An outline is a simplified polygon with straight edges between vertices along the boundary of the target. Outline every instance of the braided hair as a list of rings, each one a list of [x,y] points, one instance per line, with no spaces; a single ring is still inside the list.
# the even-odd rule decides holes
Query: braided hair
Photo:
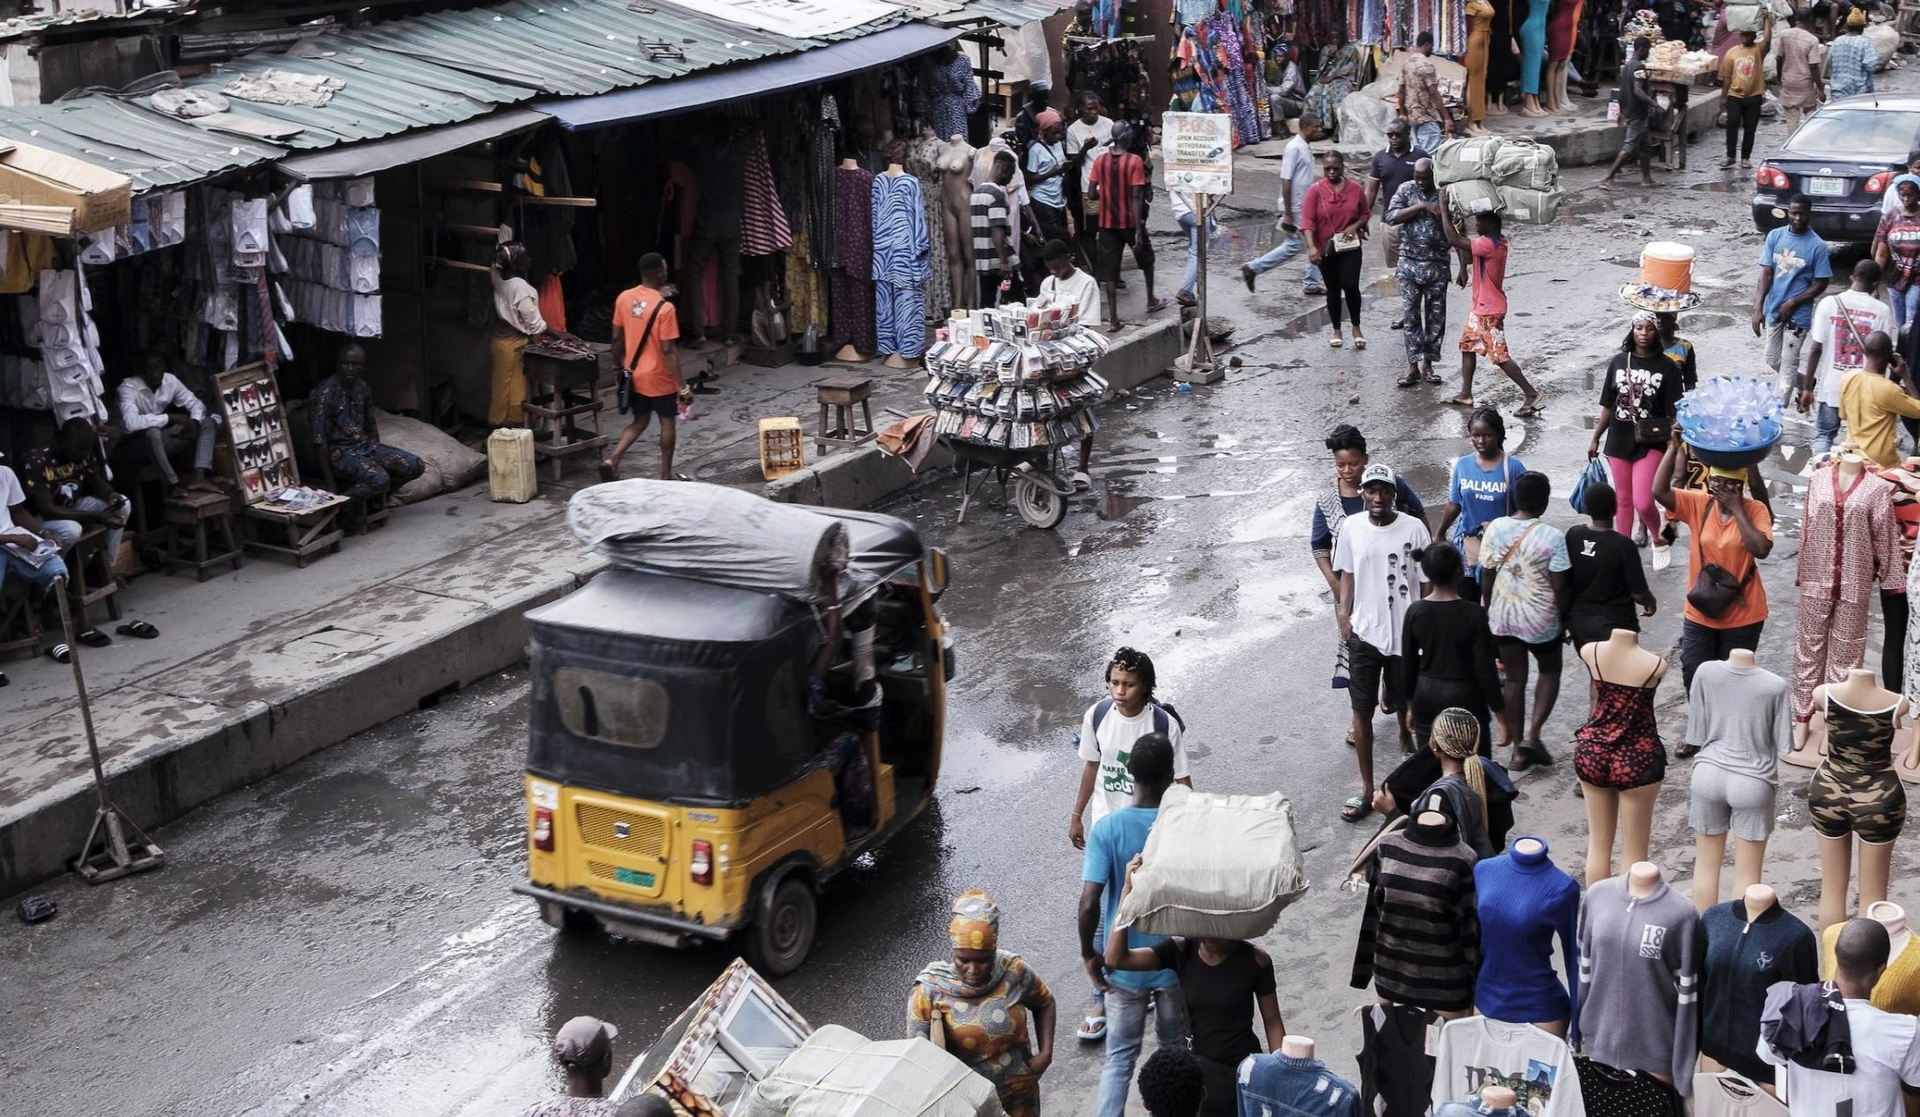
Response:
[[[1448,707],[1435,717],[1429,736],[1431,746],[1441,756],[1462,762],[1464,779],[1480,801],[1482,820],[1489,819],[1486,773],[1478,753],[1479,724],[1472,714],[1458,707]]]

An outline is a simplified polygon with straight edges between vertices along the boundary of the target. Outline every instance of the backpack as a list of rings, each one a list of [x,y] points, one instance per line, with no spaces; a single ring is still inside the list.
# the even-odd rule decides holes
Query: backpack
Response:
[[[1171,704],[1150,699],[1147,707],[1152,711],[1154,732],[1168,736],[1171,724],[1178,724],[1184,734],[1185,728],[1184,721]],[[1096,736],[1101,725],[1114,706],[1114,700],[1110,697],[1103,697],[1092,707],[1092,729]],[[1080,738],[1076,733],[1074,743],[1079,744]]]

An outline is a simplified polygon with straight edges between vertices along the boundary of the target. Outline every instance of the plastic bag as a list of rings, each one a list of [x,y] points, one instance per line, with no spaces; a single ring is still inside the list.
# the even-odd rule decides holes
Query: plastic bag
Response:
[[[1590,459],[1578,478],[1568,496],[1568,503],[1576,513],[1587,514],[1586,497],[1589,487],[1595,484],[1611,484],[1610,477],[1606,463],[1599,457]]]
[[[1270,931],[1282,911],[1306,892],[1308,885],[1290,801],[1278,793],[1261,796],[1197,793],[1176,785],[1166,793],[1129,892],[1121,902],[1115,922],[1145,933],[1243,940],[1256,939]]]

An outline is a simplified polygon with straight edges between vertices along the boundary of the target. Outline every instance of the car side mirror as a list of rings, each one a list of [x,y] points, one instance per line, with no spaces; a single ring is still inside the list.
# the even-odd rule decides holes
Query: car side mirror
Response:
[[[926,565],[926,577],[930,591],[936,598],[945,592],[949,584],[948,558],[944,550],[936,547],[928,549]]]

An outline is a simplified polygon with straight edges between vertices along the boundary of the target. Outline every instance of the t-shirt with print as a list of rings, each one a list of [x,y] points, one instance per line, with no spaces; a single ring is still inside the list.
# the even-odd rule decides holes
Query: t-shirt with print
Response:
[[[1449,480],[1448,501],[1462,509],[1455,521],[1450,542],[1464,549],[1464,538],[1479,535],[1487,524],[1509,512],[1509,482],[1528,470],[1523,460],[1509,454],[1489,469],[1481,467],[1476,454],[1470,453],[1456,459]]]
[[[625,366],[631,369],[635,392],[644,396],[658,397],[676,394],[680,388],[665,359],[664,344],[679,338],[676,308],[657,291],[644,285],[625,290],[616,298],[615,319],[621,323],[625,347],[623,354]],[[635,361],[636,346],[641,344],[642,333],[646,333],[645,350]],[[647,333],[647,323],[658,307],[651,330]]]
[[[1865,359],[1860,343],[1875,330],[1887,332],[1891,336],[1894,328],[1891,310],[1887,303],[1869,294],[1849,290],[1823,297],[1815,307],[1807,340],[1822,345],[1816,381],[1816,402],[1831,407],[1839,407],[1841,373],[1864,367]],[[1842,316],[1842,309],[1853,324],[1851,330]]]
[[[1643,358],[1631,352],[1621,352],[1611,360],[1601,392],[1600,405],[1610,413],[1603,449],[1608,457],[1636,461],[1647,454],[1664,451],[1664,444],[1638,442],[1635,425],[1641,418],[1674,417],[1682,392],[1682,369],[1664,354]]]
[[[1498,239],[1477,235],[1468,239],[1472,261],[1472,284],[1471,313],[1481,317],[1504,316],[1508,310],[1508,302],[1504,290],[1504,277],[1510,246],[1504,235]]]
[[[1094,792],[1090,800],[1089,822],[1093,822],[1132,803],[1135,788],[1126,767],[1133,745],[1139,738],[1156,731],[1156,709],[1150,702],[1136,717],[1123,716],[1117,705],[1110,704],[1096,731],[1094,724],[1096,704],[1084,713],[1078,740],[1078,756],[1082,761],[1099,764]],[[1166,733],[1173,746],[1175,779],[1187,778],[1189,773],[1181,726],[1178,719],[1163,711],[1158,716],[1166,722]]]
[[[1559,639],[1562,629],[1559,604],[1553,588],[1551,574],[1569,571],[1570,561],[1564,532],[1538,519],[1500,517],[1487,526],[1481,545],[1483,578],[1494,577],[1488,624],[1494,635],[1537,644]]]
[[[1347,517],[1335,543],[1333,566],[1336,572],[1352,574],[1354,585],[1350,619],[1353,634],[1388,657],[1399,655],[1406,612],[1419,597],[1418,584],[1426,580],[1412,553],[1432,541],[1424,520],[1398,512],[1388,526],[1375,525],[1365,511]]]
[[[1920,214],[1910,215],[1903,210],[1896,210],[1882,217],[1876,233],[1876,239],[1885,241],[1889,250],[1889,270],[1886,278],[1889,286],[1904,289],[1920,271]]]
[[[1794,234],[1788,226],[1781,226],[1768,233],[1758,258],[1759,266],[1772,269],[1773,275],[1763,306],[1765,320],[1770,324],[1778,322],[1780,308],[1787,300],[1800,294],[1817,279],[1830,279],[1832,275],[1828,249],[1823,239],[1812,232]],[[1803,328],[1809,327],[1812,314],[1812,304],[1803,303],[1793,314],[1791,325]]]
[[[1713,562],[1724,569],[1737,581],[1743,581],[1751,571],[1754,575],[1742,592],[1718,617],[1707,617],[1688,602],[1683,614],[1684,619],[1708,628],[1733,629],[1767,620],[1767,596],[1756,562],[1742,540],[1737,522],[1729,515],[1723,522],[1717,501],[1706,493],[1694,490],[1674,490],[1671,519],[1687,526],[1691,535],[1687,586],[1697,583],[1702,563]],[[1766,539],[1773,539],[1773,518],[1766,506],[1748,496],[1742,500],[1748,518]]]
[[[20,476],[27,492],[45,496],[58,506],[73,507],[81,497],[90,496],[100,474],[97,454],[90,452],[79,462],[64,462],[55,457],[50,447],[41,447],[30,451],[22,458]]]
[[[995,248],[992,230],[998,228],[1007,231],[1005,236],[1008,258],[1017,264],[1017,247],[1013,233],[1007,195],[1004,189],[996,183],[986,182],[974,186],[971,198],[971,224],[976,272],[986,273],[1003,271],[1002,260]]]
[[[1133,858],[1142,852],[1157,815],[1156,808],[1127,806],[1099,820],[1089,829],[1083,859],[1083,883],[1101,883],[1103,912],[1099,930],[1102,934],[1113,925],[1124,886],[1127,867]],[[1177,984],[1177,975],[1170,969],[1147,971],[1108,971],[1109,982],[1131,990],[1166,988]],[[1128,929],[1128,949],[1151,949],[1165,938]],[[1093,945],[1096,952],[1104,953],[1105,941],[1096,941]]]
[[[1767,84],[1762,67],[1763,51],[1757,43],[1751,46],[1741,45],[1730,48],[1722,58],[1720,76],[1725,85],[1726,96],[1740,98],[1763,95]]]
[[[1571,595],[1570,615],[1599,619],[1608,623],[1609,628],[1621,628],[1638,631],[1640,627],[1632,595],[1649,591],[1645,573],[1638,549],[1628,537],[1616,531],[1599,529],[1583,524],[1568,529],[1566,537]]]
[[[1080,169],[1083,198],[1091,181],[1091,167],[1095,150],[1104,146],[1110,141],[1114,128],[1114,120],[1097,115],[1095,122],[1090,125],[1084,123],[1077,117],[1067,125],[1065,132],[1065,147],[1069,156],[1080,152],[1083,156]]]

